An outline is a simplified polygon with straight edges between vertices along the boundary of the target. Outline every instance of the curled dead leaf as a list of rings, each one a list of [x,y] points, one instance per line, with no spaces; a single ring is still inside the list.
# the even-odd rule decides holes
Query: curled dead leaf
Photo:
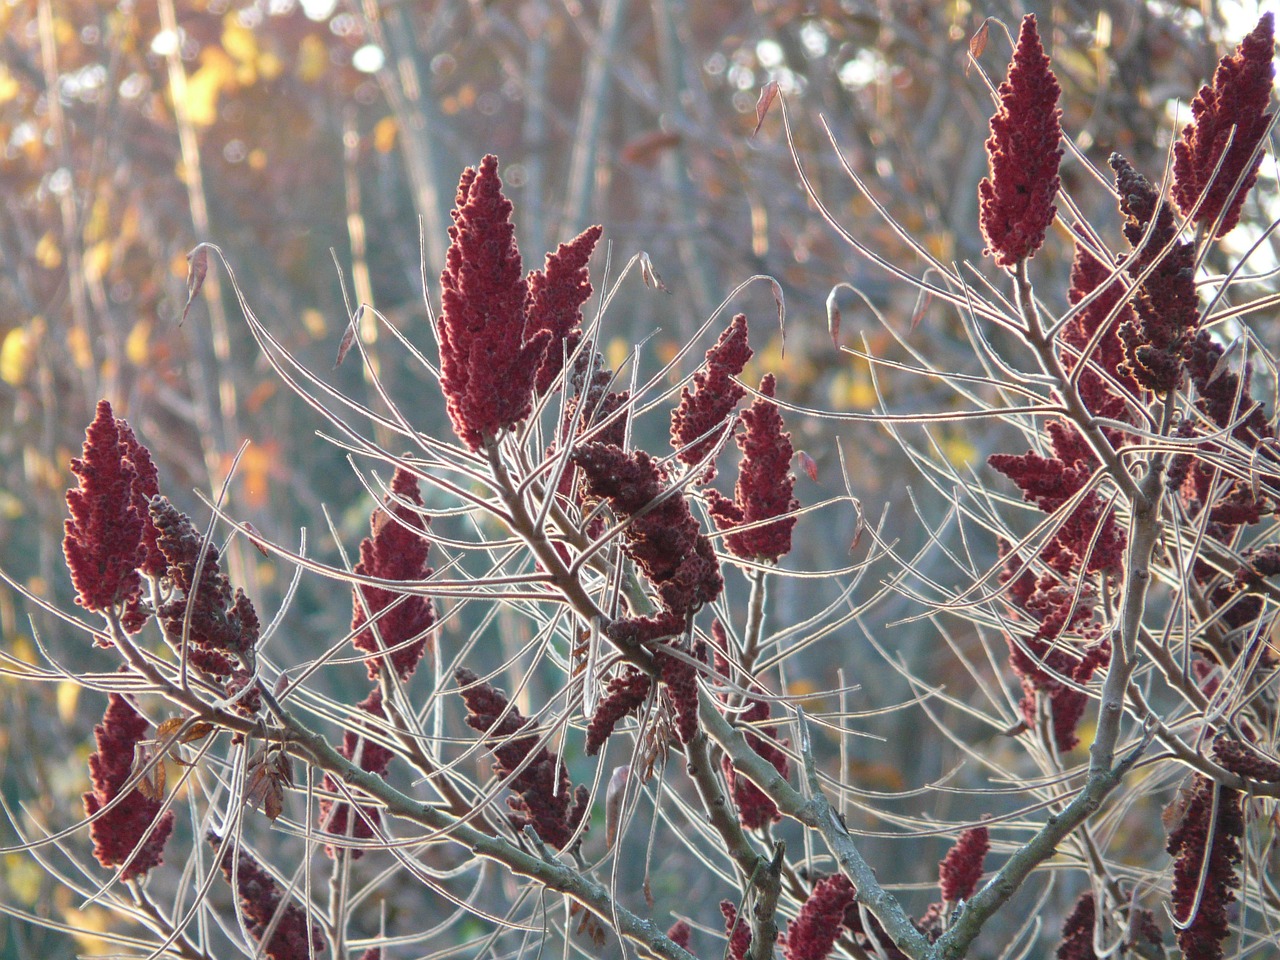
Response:
[[[252,523],[246,522],[243,525],[250,538],[250,542],[261,555],[265,558],[269,558],[270,556],[259,533]]]
[[[179,717],[172,717],[164,720],[157,727],[157,740],[164,741],[174,734],[179,727],[185,722],[185,718]]]
[[[910,323],[910,331],[914,332],[920,322],[927,312],[933,300],[933,295],[931,292],[921,289],[917,296]]]
[[[364,310],[363,303],[353,314],[347,326],[339,346],[333,368],[336,369],[341,365],[350,349],[354,344],[358,329],[358,324]]]
[[[840,344],[839,340],[841,320],[842,319],[837,297],[839,286],[837,285],[831,289],[826,300],[826,308],[829,334],[835,347],[839,348]]]
[[[187,281],[188,297],[183,309],[179,325],[185,322],[194,299],[199,292],[206,278],[208,269],[208,250],[204,244],[200,244],[189,253],[186,258],[189,263]]]
[[[285,788],[293,785],[292,762],[289,756],[281,750],[265,746],[257,751],[248,761],[245,788],[245,801],[251,809],[261,808],[267,817],[274,821],[283,811]]]
[[[606,849],[611,850],[616,842],[623,811],[623,804],[630,772],[630,765],[624,765],[614,768],[607,785],[605,802],[606,824]]]
[[[762,88],[755,107],[757,122],[752,134],[752,139],[757,135],[773,102],[779,94],[779,83],[775,80],[766,84]]]
[[[646,251],[639,252],[639,262],[642,278],[646,286],[652,286],[664,292],[670,292],[653,266],[650,256]]]
[[[215,729],[214,725],[206,721],[194,721],[188,726],[177,739],[177,744],[184,744],[203,739]],[[165,742],[175,735],[188,721],[182,717],[171,717],[161,722],[157,727],[157,733],[156,740],[161,743]]]
[[[970,67],[985,51],[989,40],[991,18],[987,17],[971,38],[969,44],[969,51],[970,59],[966,62],[965,75],[968,76]]]
[[[816,461],[806,452],[802,450],[795,454],[801,468],[811,481],[818,482],[818,473]]]
[[[1238,337],[1233,339],[1217,360],[1209,376],[1206,381],[1206,387],[1213,384],[1219,377],[1229,369],[1229,361],[1240,345],[1242,339]]]
[[[182,736],[179,742],[183,744],[189,743],[203,739],[209,735],[215,728],[213,724],[205,721],[195,721],[190,727]]]
[[[778,311],[778,320],[780,329],[781,353],[785,357],[785,324],[786,314],[784,292],[782,286],[776,279],[769,277],[772,292]]]
[[[166,771],[163,759],[161,759],[145,774],[138,779],[137,789],[146,798],[152,800],[159,800],[163,798],[166,784]],[[140,744],[135,750],[133,767],[131,774],[135,776],[142,772],[152,760],[152,753]]]

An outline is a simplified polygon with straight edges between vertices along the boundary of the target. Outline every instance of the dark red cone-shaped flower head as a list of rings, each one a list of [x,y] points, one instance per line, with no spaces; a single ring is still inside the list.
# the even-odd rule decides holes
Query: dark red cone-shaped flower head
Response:
[[[485,745],[495,756],[495,772],[504,779],[525,764],[520,773],[511,778],[509,788],[517,795],[508,799],[513,827],[519,831],[526,825],[532,826],[543,842],[562,851],[580,826],[588,810],[589,792],[583,785],[573,790],[562,759],[545,746],[539,747],[536,731],[520,736],[521,731],[534,727],[534,721],[521,715],[501,690],[480,681],[471,671],[459,667],[455,675],[468,711],[465,723],[486,736]]]
[[[1095,894],[1087,889],[1079,897],[1064,923],[1059,946],[1054,954],[1055,960],[1100,960],[1094,949],[1096,914]],[[1166,956],[1162,944],[1163,936],[1151,910],[1132,907],[1127,925],[1127,936],[1123,943],[1125,947],[1141,947],[1131,952],[1123,948],[1111,955],[1128,956]]]
[[[545,394],[562,372],[564,361],[576,348],[581,338],[581,308],[593,291],[588,278],[587,263],[602,233],[602,227],[593,225],[569,243],[561,244],[554,253],[547,256],[544,269],[530,274],[528,278],[528,310],[527,337],[541,330],[550,331],[551,337],[536,376],[535,389],[538,394]]]
[[[690,944],[692,933],[692,929],[686,921],[678,920],[668,929],[667,934],[668,938],[682,948],[688,950]]]
[[[749,779],[737,773],[728,757],[722,759],[722,768],[731,792],[741,825],[748,830],[761,829],[781,819],[781,814],[772,800]],[[771,763],[783,779],[789,778],[790,769],[787,754],[777,744],[787,745],[789,741],[779,738],[777,725],[763,723],[770,718],[771,708],[767,700],[751,698],[747,701],[750,707],[739,715],[739,722],[752,725],[760,733],[746,732],[746,740],[752,750]]]
[[[162,862],[163,848],[173,827],[175,816],[171,810],[155,822],[163,800],[146,796],[135,786],[126,798],[90,824],[95,856],[104,867],[124,866],[120,877],[126,881],[142,876]],[[86,814],[92,817],[117,798],[132,776],[137,745],[144,739],[150,725],[122,696],[112,693],[102,723],[95,727],[96,752],[89,756],[89,769],[93,790],[82,795]],[[130,855],[154,821],[154,826],[145,842],[131,860]]]
[[[176,589],[170,598],[158,608],[157,614],[172,645],[184,640],[190,664],[211,675],[224,678],[234,673],[235,661],[250,662],[259,637],[260,623],[252,603],[241,588],[233,589],[227,576],[221,572],[219,550],[211,544],[202,549],[203,539],[186,515],[181,513],[165,498],[159,497],[152,502],[150,514],[159,532],[158,546],[168,562],[168,578]]]
[[[391,493],[371,516],[371,535],[360,544],[360,560],[354,569],[355,573],[390,580],[422,582],[433,573],[427,562],[430,543],[427,536],[428,521],[417,508],[423,505],[416,476],[398,467],[391,482]],[[429,597],[402,594],[376,586],[360,585],[354,590],[352,627],[355,648],[374,654],[393,651],[383,655],[400,680],[407,680],[423,656],[436,615]],[[373,656],[366,661],[371,680],[379,674],[379,657]]]
[[[743,706],[747,708],[739,714],[738,721],[746,728],[745,737],[751,749],[772,764],[784,780],[790,776],[789,760],[783,749],[790,742],[779,738],[777,726],[765,723],[771,718],[770,701],[747,694]],[[747,829],[760,829],[781,819],[781,814],[772,800],[746,777],[738,774],[728,757],[723,757],[722,766],[742,826]],[[736,672],[729,658],[728,635],[719,619],[713,621],[711,632],[716,674],[734,681]],[[747,679],[742,681],[749,690],[765,693],[758,681]]]
[[[1017,554],[1010,552],[1007,542],[999,546],[1007,562],[999,582],[1009,585],[1008,598],[1018,620],[1025,617],[1038,624],[1030,635],[1005,634],[1010,650],[1010,665],[1021,679],[1024,694],[1020,706],[1028,726],[1036,724],[1038,699],[1044,698],[1051,712],[1054,741],[1063,754],[1077,746],[1076,728],[1089,701],[1088,695],[1063,680],[1086,685],[1098,670],[1108,666],[1111,650],[1109,640],[1099,637],[1094,618],[1095,599],[1090,588],[1078,592],[1074,584],[1080,569],[1078,556],[1057,537],[1040,554],[1048,569],[1037,578],[1028,568],[1017,574],[1023,563]]]
[[[1081,374],[1078,387],[1082,400],[1094,416],[1129,422],[1133,415],[1125,398],[1138,397],[1138,382],[1122,368],[1125,360],[1124,348],[1117,332],[1125,323],[1132,324],[1135,319],[1131,303],[1123,302],[1126,292],[1121,278],[1111,280],[1063,329],[1063,341],[1076,351],[1062,350],[1063,364],[1070,372],[1079,361],[1080,353],[1097,340],[1088,358],[1092,366]],[[1071,270],[1068,300],[1074,307],[1105,284],[1113,270],[1078,236]],[[1117,447],[1128,441],[1128,435],[1110,430],[1106,437]],[[1105,322],[1108,329],[1099,335],[1099,329]],[[1102,372],[1111,375],[1111,382],[1104,378]]]
[[[1059,100],[1060,88],[1041,44],[1034,14],[1024,17],[1006,80],[999,87],[1000,106],[990,122],[992,136],[986,141],[991,175],[979,184],[980,223],[988,252],[1000,267],[1012,267],[1036,253],[1056,212],[1054,201],[1060,183],[1059,168],[1062,155]]]
[[[1219,739],[1214,746],[1214,759],[1227,769],[1242,776],[1267,781],[1280,782],[1280,763],[1265,756],[1256,746],[1229,739]]]
[[[1195,216],[1195,222],[1210,227],[1221,213],[1223,218],[1215,236],[1222,237],[1238,223],[1243,202],[1256,181],[1263,152],[1253,153],[1266,133],[1272,115],[1266,112],[1270,105],[1274,75],[1274,13],[1263,14],[1254,30],[1244,38],[1234,54],[1220,59],[1211,86],[1203,86],[1192,103],[1193,121],[1187,125],[1174,149],[1173,196],[1183,214],[1188,216],[1203,194],[1205,198]],[[1226,148],[1226,156],[1215,178],[1214,171]]]
[[[988,458],[988,464],[1014,481],[1023,492],[1025,499],[1036,504],[1045,513],[1052,514],[1064,507],[1086,486],[1096,467],[1096,459],[1072,424],[1064,420],[1053,420],[1047,426],[1053,456],[1046,457],[1032,450],[1023,455],[995,454]],[[1119,568],[1126,542],[1124,531],[1104,498],[1096,492],[1089,492],[1073,509],[1046,548],[1046,559],[1066,577],[1079,568],[1089,573]]]
[[[982,876],[985,858],[990,848],[988,827],[980,826],[964,830],[939,866],[940,890],[944,901],[954,903],[971,898]]]
[[[242,848],[234,853],[228,843],[220,867],[228,882],[234,883],[248,931],[260,943],[268,930],[273,929],[271,937],[263,947],[261,955],[270,960],[307,960],[325,950],[322,932],[317,924],[308,924],[306,911],[294,901],[282,905],[283,895],[279,885],[267,870],[251,855]],[[216,847],[220,839],[216,835],[210,834],[210,842]],[[282,912],[279,920],[273,925],[277,912]]]
[[[63,544],[65,560],[78,594],[77,603],[91,611],[106,611],[118,604],[137,600],[143,586],[138,569],[151,558],[144,537],[147,525],[146,512],[138,508],[146,482],[154,483],[154,468],[146,457],[147,481],[140,481],[133,458],[140,446],[129,429],[114,417],[109,402],[101,399],[86,435],[82,457],[71,460],[71,469],[80,483],[65,494],[71,518],[64,522],[65,534]]]
[[[1093,948],[1096,907],[1094,893],[1087,891],[1078,898],[1062,929],[1061,940],[1056,953],[1056,960],[1099,960]]]
[[[795,517],[786,515],[795,511],[800,504],[792,495],[796,478],[790,471],[790,462],[794,452],[776,403],[769,399],[775,395],[776,383],[773,374],[766,374],[760,385],[761,396],[741,415],[745,430],[735,440],[743,453],[733,501],[714,490],[707,490],[709,511],[718,528],[724,530],[780,518],[755,528],[725,535],[725,545],[729,552],[740,558],[775,562],[790,551]]]
[[[374,836],[373,824],[380,823],[380,809],[371,805],[361,805],[361,811],[353,816],[350,803],[326,798],[320,801],[318,822],[322,830],[330,834],[366,841]],[[340,753],[366,771],[384,777],[394,755],[387,747],[348,728],[344,733]],[[367,698],[357,705],[359,709],[381,720],[386,719],[380,687],[375,686]],[[331,775],[325,774],[323,789],[331,793],[341,793]],[[363,850],[354,847],[351,851],[352,860],[363,856]],[[331,857],[336,856],[336,848],[327,844],[325,851]]]
[[[158,471],[147,447],[139,441],[128,423],[122,419],[117,419],[120,441],[125,451],[125,455],[134,469],[135,475],[132,490],[134,508],[143,518],[143,545],[145,557],[139,569],[142,573],[155,578],[163,577],[167,572],[167,561],[158,547],[159,532],[152,521],[149,512],[150,500],[159,494]]]
[[[651,682],[649,676],[629,666],[624,668],[623,672],[609,681],[605,693],[597,707],[588,726],[585,747],[585,751],[589,757],[598,754],[618,723],[625,717],[638,711],[647,699],[651,688]]]
[[[752,937],[750,924],[745,917],[739,919],[736,906],[732,902],[725,900],[720,903],[720,909],[725,921],[725,929],[728,942],[726,955],[731,960],[746,960]]]
[[[1133,298],[1136,320],[1121,324],[1119,332],[1128,362],[1126,371],[1154,393],[1166,393],[1181,385],[1185,348],[1199,321],[1199,302],[1195,282],[1195,244],[1177,239],[1177,224],[1171,209],[1154,186],[1119,154],[1113,154],[1109,162],[1116,175],[1116,187],[1125,221],[1123,231],[1132,248],[1138,251],[1131,261],[1127,273],[1136,280],[1146,273]]]
[[[655,664],[658,668],[661,682],[667,693],[673,714],[676,733],[681,743],[687,745],[698,732],[698,708],[697,665],[668,653],[664,647],[659,647],[654,654]]]
[[[1228,907],[1236,899],[1233,890],[1241,885],[1235,866],[1243,859],[1238,840],[1243,836],[1244,825],[1239,792],[1215,784],[1204,776],[1196,774],[1184,799],[1181,820],[1168,836],[1167,851],[1175,857],[1171,897],[1174,916],[1179,922],[1189,924],[1178,932],[1178,943],[1185,960],[1221,960],[1223,953],[1222,943],[1230,931]]]
[[[460,180],[445,267],[441,277],[442,309],[438,324],[441,358],[441,387],[455,434],[473,451],[501,431],[526,418],[531,410],[534,378],[552,333],[546,329],[527,335],[525,319],[528,292],[511,220],[512,205],[502,193],[497,157],[487,155],[477,170],[468,167]]]
[[[788,926],[783,950],[784,960],[825,960],[831,951],[839,934],[846,909],[855,902],[855,889],[843,874],[835,874],[821,880],[816,884],[794,920]]]
[[[717,559],[682,493],[666,489],[659,465],[644,450],[628,453],[611,444],[590,442],[580,445],[571,458],[584,474],[584,488],[589,501],[607,500],[618,519],[634,518],[622,537],[623,550],[639,567],[662,599],[663,611],[682,625],[684,617],[716,599],[724,586]]]
[[[722,439],[725,431],[732,428],[728,418],[746,391],[731,378],[740,374],[753,353],[748,344],[747,320],[744,314],[735,316],[713,346],[706,352],[705,366],[694,375],[692,385],[682,390],[680,403],[671,415],[671,440],[680,461],[691,466],[700,462]],[[715,462],[710,462],[700,480],[707,482],[715,477]]]

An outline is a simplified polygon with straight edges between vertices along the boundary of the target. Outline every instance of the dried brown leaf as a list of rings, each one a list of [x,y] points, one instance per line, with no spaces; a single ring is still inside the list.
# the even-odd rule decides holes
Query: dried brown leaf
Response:
[[[966,61],[965,75],[968,76],[970,67],[974,61],[981,57],[987,46],[989,39],[991,18],[986,18],[971,38],[969,45],[970,60]]]
[[[337,369],[342,363],[355,342],[359,321],[364,309],[363,304],[352,316],[339,345],[333,369]]]
[[[1192,797],[1192,792],[1189,786],[1184,785],[1174,797],[1161,811],[1161,820],[1167,834],[1175,832],[1181,824],[1189,808]]]
[[[856,550],[860,542],[864,529],[864,521],[861,511],[859,511],[853,539],[850,546],[849,551],[851,553]]]
[[[757,122],[752,134],[752,139],[757,135],[772,104],[778,95],[779,91],[779,83],[775,80],[764,85],[761,91],[755,107]]]
[[[615,768],[611,775],[607,786],[605,803],[606,823],[606,851],[614,848],[620,826],[627,784],[630,772],[630,765],[623,765]]]
[[[243,525],[246,531],[249,535],[250,541],[257,551],[265,558],[269,558],[270,555],[264,544],[263,540],[259,539],[260,534],[252,523],[246,522]]]
[[[276,819],[283,809],[285,787],[293,784],[291,759],[281,751],[263,747],[249,760],[245,788],[245,800],[249,807],[254,809],[261,807],[265,815],[272,820]]]
[[[796,457],[802,469],[811,481],[818,482],[818,473],[816,461],[806,452],[802,450],[796,452]]]
[[[167,739],[180,728],[185,721],[184,717],[170,717],[158,724],[156,732],[158,741],[163,741]]]
[[[275,770],[278,781],[285,785],[293,786],[294,782],[293,774],[292,759],[290,756],[282,751],[277,751],[275,758]]]
[[[137,789],[146,798],[152,800],[159,800],[163,798],[166,782],[166,769],[162,759],[145,775],[138,780]],[[134,770],[135,774],[141,771],[152,759],[151,755],[146,749],[139,749],[135,751]]]
[[[272,784],[272,788],[263,796],[262,807],[264,814],[272,821],[278,818],[283,811],[284,799],[283,789],[276,784]]]
[[[152,800],[157,800],[161,799],[162,794],[156,790],[150,778],[144,777],[139,780],[137,788],[138,792],[142,794],[145,799]]]
[[[641,251],[639,255],[639,262],[642,278],[646,286],[652,286],[664,292],[670,292],[653,266],[650,256],[647,252]]]
[[[771,277],[769,279],[773,296],[778,310],[778,318],[780,330],[780,349],[781,355],[785,357],[785,321],[786,315],[784,293],[780,283],[775,279]]]
[[[933,294],[922,289],[917,296],[915,307],[912,314],[910,324],[910,331],[914,332],[922,318],[925,316],[933,299]]]
[[[196,721],[183,735],[180,742],[184,744],[200,740],[208,736],[215,728],[214,724],[204,721]]]
[[[842,316],[837,301],[838,286],[832,288],[826,299],[826,306],[829,334],[835,347],[839,348],[840,344],[839,337]]]
[[[208,269],[208,252],[207,247],[201,244],[186,255],[189,266],[187,281],[188,297],[183,309],[179,325],[185,322],[195,297],[199,292],[205,280]]]
[[[1229,361],[1240,345],[1241,338],[1237,337],[1230,343],[1217,360],[1214,367],[1206,381],[1206,387],[1213,384],[1219,377],[1229,369]]]
[[[213,724],[206,721],[194,721],[179,737],[176,743],[185,744],[204,739],[216,728]],[[187,719],[180,717],[174,717],[164,720],[157,728],[157,740],[162,742],[168,739],[183,726]]]

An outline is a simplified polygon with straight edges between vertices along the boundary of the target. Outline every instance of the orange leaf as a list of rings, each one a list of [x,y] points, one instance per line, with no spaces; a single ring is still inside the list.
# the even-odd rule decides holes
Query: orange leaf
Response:
[[[282,475],[279,462],[280,452],[279,444],[274,442],[249,445],[240,460],[238,468],[244,502],[247,507],[256,510],[265,507],[268,499],[270,479]]]

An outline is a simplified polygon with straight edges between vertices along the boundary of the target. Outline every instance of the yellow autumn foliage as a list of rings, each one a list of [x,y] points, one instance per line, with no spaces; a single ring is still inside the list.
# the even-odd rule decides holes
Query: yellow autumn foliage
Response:
[[[129,362],[137,366],[145,365],[150,356],[149,341],[152,326],[150,320],[142,319],[133,325],[125,341],[125,354]]]
[[[52,230],[45,232],[37,243],[34,253],[35,259],[40,266],[50,270],[58,268],[62,262],[62,256],[57,237]]]
[[[381,153],[387,153],[391,151],[395,144],[398,132],[398,125],[395,117],[387,116],[378,121],[373,130],[373,141],[376,150]]]
[[[63,724],[68,726],[75,720],[77,707],[81,689],[80,685],[76,682],[71,680],[63,680],[57,684],[55,698],[58,715]]]
[[[34,363],[35,339],[28,328],[20,326],[8,331],[0,345],[0,380],[14,387],[23,386]]]
[[[201,66],[187,79],[184,103],[187,117],[193,125],[208,127],[216,123],[219,98],[224,89],[234,89],[237,83],[237,63],[220,48],[211,46],[203,50],[200,55]]]

